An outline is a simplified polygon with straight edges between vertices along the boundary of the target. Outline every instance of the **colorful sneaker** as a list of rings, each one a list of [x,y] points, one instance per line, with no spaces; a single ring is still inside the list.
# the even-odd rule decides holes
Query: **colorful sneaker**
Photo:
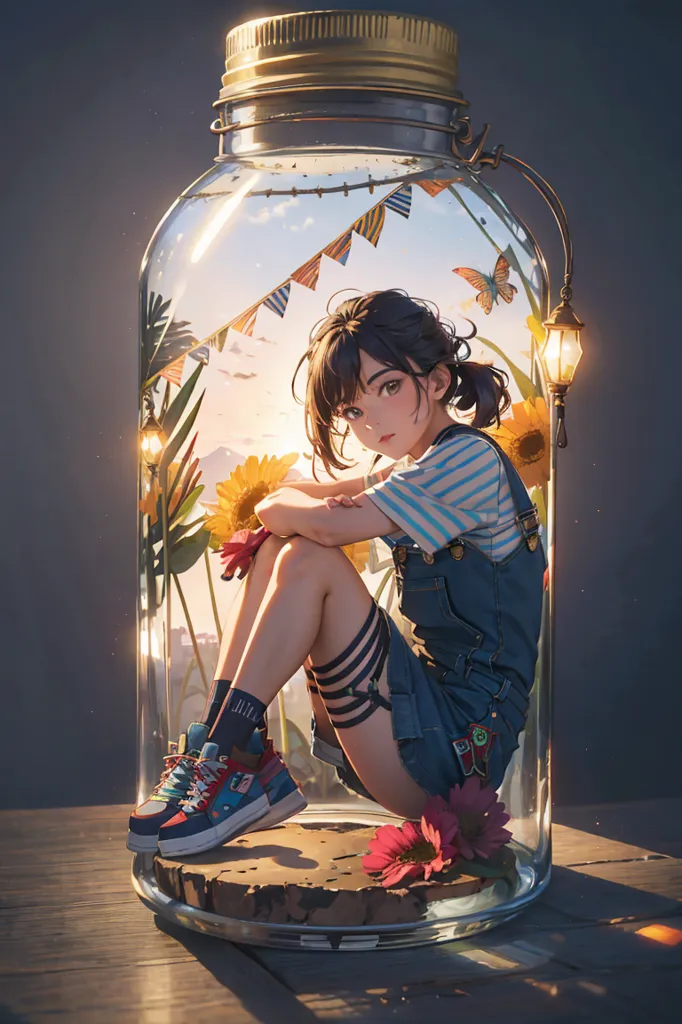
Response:
[[[164,768],[158,782],[149,798],[137,807],[129,819],[129,829],[126,848],[136,853],[153,852],[157,849],[158,829],[178,813],[181,801],[186,797],[192,780],[194,767],[209,731],[208,727],[200,723],[191,723],[186,734],[181,734],[178,744],[173,744],[172,752],[164,758]]]
[[[225,756],[218,756],[218,744],[207,742],[202,749],[200,758],[195,763],[191,786],[179,812],[160,828],[158,836],[159,849],[164,856],[181,856],[195,854],[212,849],[242,834],[246,827],[269,812],[268,798],[257,776],[257,769],[249,768]]]
[[[244,833],[267,829],[289,818],[307,806],[307,801],[303,794],[269,739],[264,751],[262,742],[258,739],[260,750],[253,751],[252,744],[248,749],[253,752],[263,752],[258,768],[257,777],[268,798],[269,808],[265,815],[259,818],[243,830]]]

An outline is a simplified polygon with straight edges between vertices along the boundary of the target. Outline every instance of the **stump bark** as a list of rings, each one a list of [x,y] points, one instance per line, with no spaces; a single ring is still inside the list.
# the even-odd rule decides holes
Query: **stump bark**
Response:
[[[407,923],[426,919],[430,903],[473,895],[497,880],[466,873],[465,861],[427,881],[421,880],[388,888],[363,872],[361,860],[377,830],[372,827],[349,823],[302,824],[286,823],[270,829],[248,834],[214,850],[189,857],[170,858],[159,855],[155,858],[155,872],[158,885],[165,894],[193,907],[227,917],[280,924],[303,923],[311,925],[352,926]],[[506,874],[515,871],[512,856]]]

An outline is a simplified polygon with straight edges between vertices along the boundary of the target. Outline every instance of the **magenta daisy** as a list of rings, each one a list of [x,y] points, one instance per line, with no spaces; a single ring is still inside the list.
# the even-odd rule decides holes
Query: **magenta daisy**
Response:
[[[498,800],[496,791],[491,786],[482,786],[478,776],[469,776],[461,787],[458,783],[450,791],[448,807],[458,820],[457,846],[462,857],[470,860],[476,857],[485,858],[508,842],[512,837],[512,833],[502,826],[512,817],[505,810],[505,804]]]
[[[416,878],[422,876],[428,880],[432,873],[441,871],[450,864],[457,855],[458,851],[455,841],[458,829],[458,822],[445,800],[437,796],[429,799],[425,807],[420,823],[407,821],[400,827],[392,825],[381,826],[369,843],[370,853],[362,857],[363,868],[367,874],[381,873],[381,883],[386,887],[396,885],[403,877]]]

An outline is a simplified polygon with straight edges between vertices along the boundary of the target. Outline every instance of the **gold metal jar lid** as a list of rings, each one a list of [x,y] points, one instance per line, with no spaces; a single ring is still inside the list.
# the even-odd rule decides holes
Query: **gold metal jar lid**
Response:
[[[397,92],[419,96],[461,101],[461,95],[456,88],[458,39],[454,30],[441,22],[412,15],[372,11],[331,10],[287,14],[252,20],[233,28],[226,37],[226,71],[218,103],[246,100],[267,94],[322,89],[346,89]]]

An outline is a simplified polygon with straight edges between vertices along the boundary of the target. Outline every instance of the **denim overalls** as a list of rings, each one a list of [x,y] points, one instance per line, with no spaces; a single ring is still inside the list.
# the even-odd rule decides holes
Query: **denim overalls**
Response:
[[[479,436],[495,447],[506,470],[523,538],[518,547],[501,561],[493,561],[463,535],[431,555],[412,545],[397,543],[392,550],[401,614],[413,623],[413,650],[392,619],[388,678],[394,734],[403,763],[412,777],[429,793],[447,795],[451,786],[476,773],[483,783],[498,789],[525,723],[529,692],[534,680],[543,605],[543,577],[547,562],[539,534],[539,516],[519,475],[507,455],[493,439],[476,428],[455,424],[444,429],[433,442],[434,446],[458,433]]]

